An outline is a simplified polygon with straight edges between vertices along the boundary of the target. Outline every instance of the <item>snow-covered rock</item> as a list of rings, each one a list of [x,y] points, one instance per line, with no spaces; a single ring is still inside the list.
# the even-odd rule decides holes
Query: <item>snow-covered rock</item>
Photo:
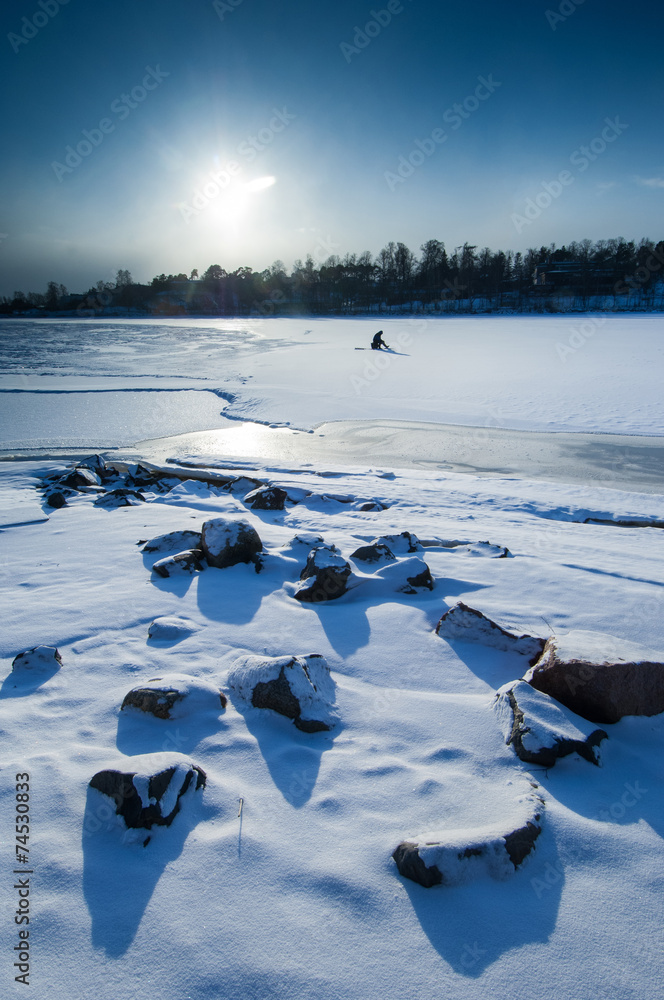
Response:
[[[262,510],[284,510],[285,501],[289,498],[287,491],[276,486],[264,486],[250,492],[244,497],[244,502],[253,509]]]
[[[107,492],[99,496],[94,502],[95,506],[111,509],[127,506],[136,506],[141,503],[145,502],[146,498],[140,491],[122,488],[118,488]]]
[[[93,454],[85,458],[79,462],[76,467],[78,469],[84,468],[90,470],[102,479],[106,476],[115,474],[114,469],[109,469],[106,462],[102,456],[98,454]]]
[[[335,546],[322,545],[315,548],[309,553],[305,567],[302,571],[300,577],[301,582],[294,595],[298,601],[309,603],[316,603],[336,599],[342,596],[346,591],[348,581],[351,575],[351,568],[347,561],[341,556]]]
[[[84,489],[101,485],[101,478],[97,473],[84,466],[76,466],[73,470],[59,479],[59,485],[77,490]]]
[[[351,558],[364,562],[372,563],[385,562],[391,562],[395,561],[396,557],[386,543],[374,542],[369,544],[359,547],[351,554]]]
[[[435,630],[437,635],[448,641],[459,641],[479,643],[504,651],[517,652],[527,657],[530,664],[534,663],[542,653],[545,643],[544,639],[524,633],[506,623],[499,624],[486,616],[481,612],[460,601],[442,616]]]
[[[664,712],[664,655],[639,644],[627,641],[608,634],[583,630],[573,630],[548,638],[541,657],[523,678],[534,687],[551,696],[584,718],[596,723],[614,723],[628,715],[650,716]]]
[[[198,630],[198,626],[190,620],[185,618],[174,616],[163,616],[155,619],[151,622],[148,628],[148,634],[151,639],[159,641],[174,641],[182,639]]]
[[[178,480],[169,473],[158,469],[149,468],[139,463],[137,465],[130,468],[125,480],[125,485],[131,488],[146,489],[151,492],[165,492],[171,488]]]
[[[372,540],[371,544],[384,544],[393,552],[399,555],[422,551],[423,547],[419,540],[415,535],[408,531],[404,531],[398,534],[390,534],[381,536]]]
[[[288,544],[288,547],[293,548],[305,546],[309,550],[320,545],[324,545],[324,540],[323,536],[312,532],[302,532],[295,535]]]
[[[152,572],[162,577],[166,578],[186,574],[191,575],[196,571],[201,571],[205,568],[203,561],[203,553],[201,549],[189,549],[163,558],[156,561],[152,567]]]
[[[296,656],[264,657],[252,655],[243,656],[236,661],[228,677],[228,686],[238,699],[257,708],[268,708],[293,720],[296,727],[305,732],[316,732],[330,729],[336,721],[333,709],[335,698],[335,685],[324,657],[318,653]]]
[[[228,492],[234,495],[246,496],[251,491],[266,485],[266,483],[262,480],[249,477],[243,475],[232,479],[224,488]]]
[[[412,556],[407,558],[403,558],[382,568],[376,572],[375,577],[388,582],[395,591],[408,594],[415,594],[419,590],[423,589],[434,590],[434,580],[426,562],[418,557]]]
[[[521,774],[511,785],[505,796],[504,815],[502,819],[478,828],[441,829],[401,842],[392,854],[401,875],[417,882],[427,888],[437,885],[456,885],[487,874],[498,879],[509,878],[531,852],[541,831],[541,818],[545,803],[537,790],[538,786]]]
[[[202,535],[198,532],[192,530],[184,529],[170,532],[157,536],[145,543],[143,547],[142,551],[147,553],[156,552],[180,552],[186,549],[200,548]]]
[[[380,512],[388,509],[389,506],[375,499],[369,499],[357,498],[351,505],[351,509],[358,510],[364,512]]]
[[[497,691],[493,706],[506,742],[522,761],[550,767],[559,759],[575,752],[593,764],[599,763],[599,744],[608,736],[604,730],[596,728],[577,715],[563,707],[551,697],[537,690],[523,680],[509,682]]]
[[[241,563],[255,562],[263,547],[260,537],[254,528],[246,520],[230,520],[222,518],[214,518],[203,523],[201,545],[210,567],[225,568]]]
[[[131,758],[131,772],[114,769],[101,770],[91,778],[89,785],[114,801],[117,816],[122,817],[127,828],[149,830],[155,825],[169,827],[181,808],[183,797],[188,790],[196,791],[206,785],[206,774],[202,769],[181,754],[163,752]]]
[[[507,548],[487,541],[481,541],[477,542],[472,542],[457,548],[457,550],[472,557],[497,558],[508,558],[511,554]]]
[[[44,498],[46,504],[55,509],[59,509],[68,505],[65,493],[55,490],[45,493]]]
[[[185,674],[164,674],[134,688],[126,694],[121,706],[121,710],[136,709],[162,719],[176,719],[198,711],[223,708],[227,705],[226,696],[215,686],[203,680]]]
[[[48,671],[53,672],[59,669],[62,665],[62,658],[57,648],[45,645],[42,645],[29,649],[17,655],[12,662],[12,671]]]
[[[511,554],[506,547],[494,544],[488,541],[480,541],[474,542],[469,540],[447,539],[437,539],[433,538],[420,540],[421,545],[425,548],[438,548],[448,550],[454,550],[455,554],[462,554],[475,557],[496,558],[508,558]]]

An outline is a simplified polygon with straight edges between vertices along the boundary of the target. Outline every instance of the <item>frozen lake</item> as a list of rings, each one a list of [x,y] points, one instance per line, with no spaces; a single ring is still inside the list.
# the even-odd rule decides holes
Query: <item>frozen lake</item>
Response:
[[[663,319],[656,315],[582,317],[490,317],[435,320],[412,318],[382,320],[384,336],[394,353],[371,352],[365,348],[379,321],[298,319],[16,320],[0,322],[0,452],[3,456],[77,453],[94,448],[160,460],[185,456],[217,461],[231,458],[285,464],[416,466],[494,475],[564,481],[659,492],[664,488],[664,452],[661,386],[664,374]]]

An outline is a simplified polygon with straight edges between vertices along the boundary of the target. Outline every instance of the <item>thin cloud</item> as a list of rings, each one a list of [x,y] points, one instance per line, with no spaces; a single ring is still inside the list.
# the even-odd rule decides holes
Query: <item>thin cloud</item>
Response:
[[[638,184],[651,188],[664,188],[664,177],[653,177],[649,178],[637,177],[636,180]]]

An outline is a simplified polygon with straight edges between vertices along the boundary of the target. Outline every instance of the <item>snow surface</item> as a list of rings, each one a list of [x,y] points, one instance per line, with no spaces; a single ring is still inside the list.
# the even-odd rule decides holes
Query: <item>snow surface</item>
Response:
[[[579,522],[586,516],[664,518],[664,497],[588,486],[465,476],[423,468],[376,470],[370,446],[354,466],[256,464],[218,453],[215,464],[250,477],[313,494],[281,512],[247,511],[240,496],[199,482],[183,484],[138,506],[104,510],[82,493],[62,509],[43,512],[33,485],[62,464],[45,458],[0,463],[0,511],[26,510],[0,523],[3,681],[0,689],[2,860],[0,955],[3,996],[23,996],[24,986],[13,983],[15,774],[29,771],[32,813],[31,990],[37,1000],[344,1000],[492,1000],[496,997],[571,1000],[649,1000],[659,994],[664,966],[662,911],[664,716],[624,719],[609,727],[601,769],[569,756],[548,773],[533,773],[546,804],[534,853],[507,882],[481,875],[469,884],[427,889],[399,877],[391,851],[419,831],[474,835],[502,818],[498,792],[532,773],[506,745],[491,707],[496,690],[522,672],[522,656],[476,644],[445,641],[433,632],[443,612],[460,600],[521,629],[596,631],[664,649],[664,532]],[[434,321],[357,396],[347,377],[371,357],[351,350],[376,325],[366,321],[182,322],[90,323],[74,343],[70,324],[51,321],[20,344],[8,337],[3,370],[34,393],[43,377],[81,386],[102,377],[118,382],[200,379],[238,394],[234,414],[297,424],[349,415],[487,422],[487,405],[498,405],[505,424],[661,433],[661,318],[616,316],[563,365],[554,345],[578,321],[567,318]],[[269,712],[200,711],[169,722],[119,710],[128,689],[173,672],[222,689],[238,656],[293,656],[304,649],[323,654],[333,674],[339,723],[331,733],[306,734]],[[469,558],[455,547],[426,549],[436,589],[406,595],[372,578],[335,601],[303,606],[292,596],[310,548],[293,537],[320,536],[348,559],[359,544],[407,530],[424,539],[464,539],[509,547],[512,559]],[[209,776],[167,829],[155,829],[148,846],[126,841],[111,802],[87,784],[101,768],[153,774],[141,759],[153,754],[184,755]],[[168,580],[150,575],[153,558],[138,543],[173,531],[196,530],[211,517],[247,519],[265,542],[263,570],[245,564]],[[10,667],[15,654],[38,645],[56,646],[64,662],[59,672],[17,680]],[[174,616],[195,622],[196,630],[170,645],[147,638],[151,621]],[[325,493],[381,499],[388,509],[364,512]],[[6,439],[32,436],[17,418]]]

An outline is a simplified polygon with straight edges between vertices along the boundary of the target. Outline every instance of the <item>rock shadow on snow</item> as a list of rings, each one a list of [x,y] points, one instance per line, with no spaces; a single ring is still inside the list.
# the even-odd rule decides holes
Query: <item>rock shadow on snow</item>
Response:
[[[243,624],[252,621],[260,606],[263,599],[275,590],[275,581],[269,574],[258,574],[254,565],[244,563],[222,569],[211,567],[198,576],[196,597],[199,611],[207,620],[237,624]]]
[[[295,809],[299,809],[309,801],[316,785],[323,754],[332,749],[334,740],[344,728],[339,721],[331,731],[307,734],[297,730],[289,718],[261,709],[239,704],[235,708],[243,716],[248,730],[256,740],[273,782],[285,800]]]
[[[369,644],[371,632],[366,603],[359,600],[352,590],[333,602],[302,604],[303,612],[316,615],[330,645],[342,659],[348,657]]]
[[[200,572],[182,572],[167,576],[162,576],[153,570],[153,566],[164,557],[164,553],[143,552],[142,557],[145,568],[149,576],[150,583],[158,589],[182,598],[186,595],[194,579],[202,575]],[[180,553],[167,553],[167,555],[175,555]]]
[[[401,880],[422,929],[435,949],[456,973],[471,979],[477,979],[506,953],[527,945],[547,942],[555,930],[565,876],[565,868],[558,855],[552,831],[545,826],[538,840],[536,850],[508,881],[497,881],[487,876],[467,884],[426,888],[408,879]]]
[[[119,751],[128,756],[158,752],[192,753],[199,744],[209,736],[222,734],[229,729],[224,717],[225,711],[220,705],[218,710],[198,711],[172,719],[157,718],[149,713],[132,709],[119,712],[116,742]]]
[[[145,849],[140,840],[130,843],[115,814],[112,801],[93,788],[88,788],[82,840],[83,858],[83,894],[91,919],[91,944],[96,949],[101,949],[109,959],[117,959],[125,955],[133,941],[154,891],[167,866],[182,854],[188,834],[204,819],[205,806],[197,801],[178,814],[170,827],[154,830],[149,844]]]

